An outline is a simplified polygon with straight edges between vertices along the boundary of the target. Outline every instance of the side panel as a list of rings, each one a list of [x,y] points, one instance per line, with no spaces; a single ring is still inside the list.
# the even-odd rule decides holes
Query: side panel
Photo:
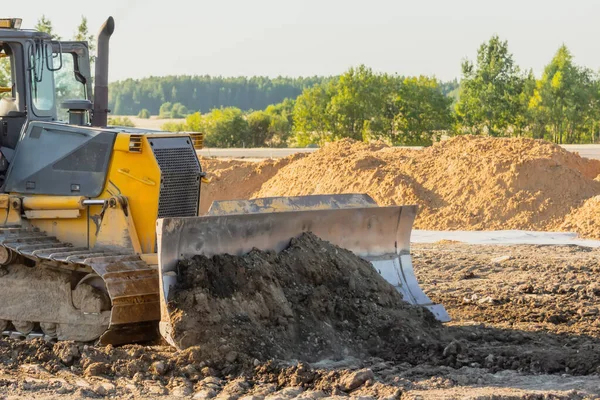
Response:
[[[90,197],[97,197],[102,193],[106,178],[110,158],[116,134],[111,132],[52,123],[32,122],[28,127],[26,132],[18,147],[8,173],[5,191],[29,194],[62,195],[76,195]]]
[[[112,159],[110,163],[106,188],[104,192],[100,197],[105,198],[118,195],[127,197],[129,207],[135,226],[143,253],[151,253],[155,252],[156,221],[158,213],[158,203],[160,191],[161,171],[146,136],[141,140],[141,152],[129,152],[130,134],[119,134],[116,140]]]

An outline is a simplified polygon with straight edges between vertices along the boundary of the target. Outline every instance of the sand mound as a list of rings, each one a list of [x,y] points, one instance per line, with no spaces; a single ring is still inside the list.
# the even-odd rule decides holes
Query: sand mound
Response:
[[[211,179],[211,183],[207,185],[202,185],[200,208],[200,213],[205,214],[214,200],[249,199],[255,192],[259,190],[263,183],[271,178],[283,167],[294,161],[303,157],[303,154],[296,154],[288,157],[276,160],[267,160],[259,163],[243,161],[206,158],[201,157],[200,160],[202,167],[207,173],[207,177]]]
[[[527,139],[498,139],[468,136],[459,136],[420,151],[392,148],[379,144],[374,145],[344,140],[329,145],[317,152],[288,164],[262,185],[253,197],[338,193],[368,193],[381,205],[419,204],[420,212],[416,222],[416,228],[441,230],[458,229],[476,230],[515,229],[543,230],[560,225],[565,216],[587,199],[600,193],[600,183],[592,179],[600,173],[600,162],[583,158],[549,142]]]
[[[209,258],[199,256],[180,262],[178,282],[168,299],[175,340],[180,347],[199,346],[205,358],[220,363],[219,359],[224,357],[230,362],[235,359],[240,365],[251,365],[253,360],[294,359],[311,362],[330,357],[359,357],[372,356],[390,359],[406,359],[416,352],[426,357],[428,348],[439,348],[439,333],[441,326],[430,313],[404,302],[396,289],[384,280],[370,263],[345,250],[319,239],[310,233],[293,240],[287,249],[279,253],[255,250],[244,256],[219,255]]]
[[[585,203],[579,208],[574,209],[571,213],[567,215],[562,224],[558,226],[558,230],[564,231],[577,232],[580,236],[590,238],[600,239],[600,196],[595,196],[585,201]]]

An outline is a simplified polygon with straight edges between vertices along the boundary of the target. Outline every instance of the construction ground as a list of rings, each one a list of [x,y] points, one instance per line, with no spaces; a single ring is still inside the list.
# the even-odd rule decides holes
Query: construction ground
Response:
[[[0,397],[5,398],[96,398],[293,399],[342,398],[365,399],[585,399],[600,398],[600,249],[578,245],[511,244],[473,245],[451,240],[412,244],[413,264],[422,288],[434,302],[444,304],[453,321],[442,325],[421,309],[405,305],[396,292],[382,282],[368,263],[311,235],[302,235],[280,254],[254,252],[239,258],[192,259],[181,268],[189,285],[180,288],[172,300],[183,312],[197,312],[198,319],[181,321],[183,339],[206,344],[178,351],[162,343],[116,347],[66,342],[52,343],[5,338],[0,340]],[[581,157],[550,143],[525,139],[501,139],[457,137],[419,151],[342,140],[310,154],[298,154],[280,159],[253,162],[207,158],[200,159],[212,182],[201,189],[201,213],[205,212],[213,200],[334,193],[367,193],[381,205],[418,204],[419,211],[414,228],[435,231],[479,231],[510,230],[576,232],[581,238],[600,239],[600,161]],[[238,319],[241,308],[246,318]]]

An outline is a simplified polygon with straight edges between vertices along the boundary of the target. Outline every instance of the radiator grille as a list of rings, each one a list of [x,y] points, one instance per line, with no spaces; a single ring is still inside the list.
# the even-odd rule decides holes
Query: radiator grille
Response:
[[[176,138],[159,138],[150,140],[153,150],[161,171],[161,182],[158,213],[158,218],[197,216],[200,191],[200,174],[201,170],[195,150],[187,137],[180,137]]]

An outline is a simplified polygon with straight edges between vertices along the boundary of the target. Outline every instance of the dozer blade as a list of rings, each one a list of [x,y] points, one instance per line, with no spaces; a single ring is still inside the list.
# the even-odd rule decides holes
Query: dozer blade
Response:
[[[418,206],[399,206],[379,207],[368,195],[332,195],[328,196],[308,196],[260,199],[240,201],[215,202],[207,216],[159,219],[157,226],[161,308],[160,332],[167,341],[175,347],[179,347],[171,334],[170,311],[168,305],[169,289],[177,282],[177,261],[199,255],[210,257],[219,254],[243,255],[254,249],[280,251],[289,245],[291,239],[305,232],[311,232],[322,239],[349,250],[372,263],[376,270],[402,294],[405,301],[428,308],[438,320],[445,322],[451,320],[442,305],[434,304],[421,289],[414,274],[410,253],[410,235]]]

